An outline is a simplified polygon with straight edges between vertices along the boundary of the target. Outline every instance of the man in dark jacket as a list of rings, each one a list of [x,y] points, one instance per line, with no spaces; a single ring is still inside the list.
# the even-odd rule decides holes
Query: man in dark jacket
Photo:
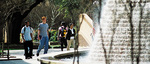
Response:
[[[73,23],[71,23],[70,22],[69,27],[67,34],[67,50],[70,50],[70,47],[73,42],[73,45],[74,43],[73,48],[75,44],[75,39],[74,41],[75,35],[75,29],[73,27]]]

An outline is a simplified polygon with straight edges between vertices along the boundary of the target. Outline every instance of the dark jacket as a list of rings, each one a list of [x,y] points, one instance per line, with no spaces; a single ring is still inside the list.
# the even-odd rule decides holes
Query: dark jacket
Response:
[[[68,29],[67,35],[66,39],[69,40],[70,40],[70,37],[74,36],[75,38],[75,29],[73,29],[74,34],[73,35],[70,29]]]

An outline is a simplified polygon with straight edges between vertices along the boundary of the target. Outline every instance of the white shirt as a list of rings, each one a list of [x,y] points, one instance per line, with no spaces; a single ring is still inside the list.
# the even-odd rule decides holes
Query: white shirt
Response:
[[[71,29],[70,27],[70,29],[72,33],[73,35],[74,33],[73,28]],[[70,39],[74,39],[74,36],[71,36]]]

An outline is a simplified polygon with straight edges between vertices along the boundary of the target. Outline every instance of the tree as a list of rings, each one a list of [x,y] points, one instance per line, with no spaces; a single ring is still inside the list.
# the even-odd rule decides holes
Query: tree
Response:
[[[133,31],[134,33],[133,27],[134,29],[132,19],[133,15],[133,11],[136,5],[136,2],[134,2],[127,0],[126,3],[125,5],[124,3],[127,13],[129,13],[128,16],[129,17],[130,29],[131,33],[130,31],[131,38],[130,36],[131,46],[131,64],[135,63],[134,62],[134,47],[133,49],[134,43],[134,36]],[[129,5],[129,10],[127,6]],[[122,0],[120,1],[124,2]]]
[[[122,17],[117,15],[117,11],[119,11],[117,9],[118,1],[115,0],[114,9],[115,10],[112,10],[114,18],[113,22],[112,31],[112,33],[113,31],[110,41],[111,39],[110,44],[108,55],[108,61],[109,59],[108,64],[111,64],[111,58],[109,57],[111,57],[113,42],[114,44],[114,36],[116,32],[116,30],[119,24],[120,20],[117,19],[118,16],[119,18]]]
[[[2,20],[1,18],[2,22],[2,25],[6,23],[7,33],[8,37],[7,41],[8,40],[7,42],[15,43],[19,43],[20,33],[22,20],[30,13],[33,8],[37,6],[40,2],[43,2],[43,0],[4,0],[6,1],[2,0],[1,2],[2,2],[0,9],[1,7],[1,13],[0,13]]]
[[[74,52],[74,57],[73,64],[74,64],[75,60],[75,57],[76,51],[78,55],[78,44],[79,46],[78,39],[78,33],[80,29],[80,25],[82,24],[78,24],[80,23],[76,21],[80,20],[78,18],[81,13],[86,13],[91,5],[92,5],[93,1],[94,0],[54,0],[54,3],[60,7],[59,10],[64,12],[65,13],[65,17],[64,15],[65,19],[66,17],[71,19],[71,22],[74,23],[77,28],[77,36],[75,37],[76,39],[76,45],[77,43],[76,50]],[[79,54],[78,57],[77,63],[79,64]]]
[[[59,6],[57,6],[55,5],[53,0],[45,0],[45,1],[34,8],[25,19],[26,20],[28,20],[32,22],[30,23],[33,28],[37,29],[38,28],[38,24],[41,23],[41,18],[42,16],[46,16],[47,18],[47,22],[50,27],[50,29],[55,29],[60,26],[61,21],[66,21],[66,23],[69,23],[70,19],[66,18],[64,18],[64,14],[65,15],[63,12],[59,11]]]
[[[57,17],[60,15],[60,11],[58,11],[59,7],[55,5],[54,6],[54,1],[50,1],[50,5],[51,13],[52,14],[51,17],[51,28],[55,25],[56,21],[55,23]]]
[[[109,62],[107,55],[106,48],[105,48],[103,35],[101,23],[100,18],[101,20],[101,16],[102,12],[101,14],[102,6],[101,8],[102,4],[102,0],[98,0],[99,4],[99,8],[97,9],[99,9],[98,14],[98,21],[100,26],[99,30],[100,28],[100,36],[102,44],[103,52],[104,50],[105,63],[108,64],[108,60]]]
[[[90,6],[92,5],[93,1],[91,0],[54,0],[54,3],[61,8],[59,8],[59,11],[66,13],[65,14],[64,18],[66,18],[66,17],[71,19],[71,22],[76,23],[74,24],[78,24],[75,22],[77,21],[79,16],[81,13],[85,13],[88,12]]]
[[[143,10],[146,4],[146,0],[142,1],[144,0],[136,1],[130,1],[128,0],[125,2],[129,4],[129,8],[127,4],[125,6],[126,10],[128,14],[130,26],[130,28],[131,34],[130,32],[131,38],[130,37],[131,45],[131,64],[134,64],[134,57],[135,59],[134,52],[134,47],[133,46],[135,45],[134,40],[134,29],[132,28],[134,28],[132,19],[133,17],[133,11],[135,7],[136,6],[138,6],[136,4],[138,3],[140,7],[139,11],[140,9],[140,17],[138,29],[138,39],[139,37],[138,44],[138,53],[136,57],[136,60],[137,64],[139,64],[140,60],[141,48],[141,31],[142,27],[141,29],[141,24],[143,17]],[[124,2],[122,0],[120,1]],[[143,5],[142,6],[142,4],[143,4]]]
[[[139,33],[138,38],[139,36],[138,46],[139,44],[138,50],[139,48],[138,54],[136,58],[137,64],[139,64],[140,60],[141,50],[141,31],[142,27],[141,29],[141,24],[143,17],[143,10],[147,2],[147,1],[140,0],[138,3],[140,7],[140,15],[139,28],[138,26],[139,30]],[[141,4],[144,3],[144,5]]]

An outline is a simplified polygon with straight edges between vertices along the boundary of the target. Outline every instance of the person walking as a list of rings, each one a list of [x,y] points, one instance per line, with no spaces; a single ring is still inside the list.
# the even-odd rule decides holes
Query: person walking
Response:
[[[40,40],[40,42],[37,52],[37,54],[35,55],[39,56],[39,54],[42,48],[44,47],[44,54],[47,54],[49,45],[48,46],[49,37],[48,39],[49,35],[48,28],[49,27],[47,23],[46,22],[46,17],[44,15],[42,18],[42,23],[39,24],[38,29],[38,40]]]
[[[61,25],[61,27],[59,27],[58,32],[58,39],[60,40],[61,44],[61,51],[63,51],[63,45],[65,45],[65,49],[67,47],[67,43],[66,36],[68,28],[66,26],[64,22],[62,22]]]
[[[75,39],[74,41],[75,37],[75,29],[73,27],[73,23],[70,23],[69,25],[69,29],[68,30],[66,40],[67,38],[67,51],[70,50],[70,47],[72,43],[74,48],[75,46]]]
[[[21,30],[22,37],[24,45],[25,55],[25,59],[32,59],[32,55],[33,47],[33,41],[32,43],[33,39],[32,34],[32,30],[30,26],[29,27],[29,22],[27,21],[26,20],[25,25]],[[28,48],[29,48],[29,49],[28,50]],[[29,51],[29,52],[28,53],[28,51]]]

